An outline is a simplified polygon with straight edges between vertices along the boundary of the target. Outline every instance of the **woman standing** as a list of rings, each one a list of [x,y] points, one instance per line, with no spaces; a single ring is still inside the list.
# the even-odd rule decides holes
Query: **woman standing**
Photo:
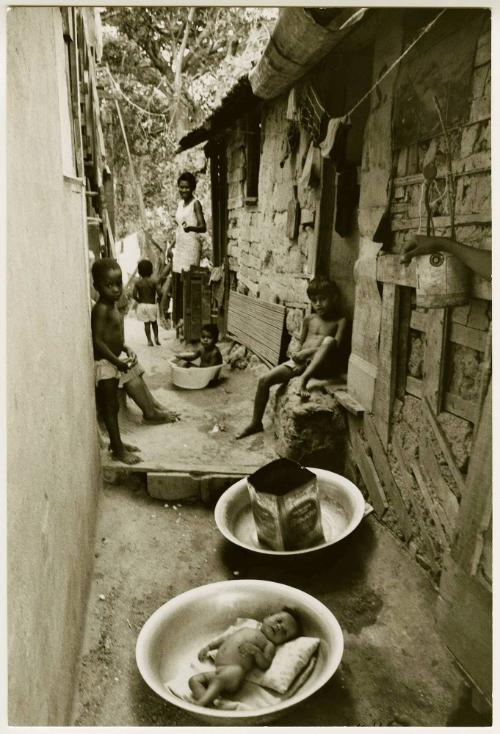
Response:
[[[199,234],[206,231],[206,225],[200,201],[193,196],[196,186],[196,178],[191,172],[183,172],[177,180],[180,199],[177,206],[176,217],[177,227],[172,269],[173,273],[173,319],[177,328],[183,313],[183,292],[182,273],[189,270],[192,265],[199,266],[201,253],[201,244]]]

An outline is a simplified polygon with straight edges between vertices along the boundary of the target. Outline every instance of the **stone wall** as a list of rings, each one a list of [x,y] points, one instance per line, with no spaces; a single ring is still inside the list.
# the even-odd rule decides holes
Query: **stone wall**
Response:
[[[292,332],[299,330],[303,314],[308,302],[306,291],[308,280],[312,275],[314,244],[314,224],[318,195],[316,191],[298,185],[298,197],[301,205],[302,219],[297,239],[291,240],[286,236],[287,206],[293,195],[292,170],[289,156],[285,161],[287,121],[285,117],[287,100],[285,96],[264,107],[262,118],[258,199],[256,203],[245,203],[246,155],[246,142],[243,125],[231,134],[227,148],[228,190],[228,253],[230,260],[230,269],[236,273],[238,290],[257,296],[267,301],[284,304],[289,310],[287,325]],[[306,141],[303,137],[297,156],[298,161],[304,156]]]
[[[100,459],[95,413],[89,305],[88,260],[85,233],[85,198],[79,181],[63,175],[63,139],[59,111],[68,104],[67,89],[58,86],[57,61],[65,56],[60,8],[12,8],[8,14],[7,213],[8,253],[6,275],[7,292],[8,448],[8,562],[9,724],[13,726],[52,726],[69,724],[75,685],[75,666],[80,648],[93,558],[94,523],[100,477]]]

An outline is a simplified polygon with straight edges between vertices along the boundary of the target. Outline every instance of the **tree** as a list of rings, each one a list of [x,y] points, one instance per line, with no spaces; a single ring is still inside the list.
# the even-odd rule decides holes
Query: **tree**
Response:
[[[269,8],[221,7],[134,7],[106,8],[103,13],[104,49],[100,79],[103,90],[104,108],[109,112],[106,136],[116,180],[118,236],[140,227],[136,199],[131,190],[129,164],[116,113],[117,102],[120,108],[137,176],[141,184],[148,222],[164,246],[174,226],[167,213],[174,211],[177,195],[175,183],[180,167],[192,169],[199,174],[204,172],[205,160],[196,152],[183,154],[180,160],[174,157],[178,139],[189,130],[199,125],[237,80],[259,59],[278,11]],[[208,194],[208,183],[199,176],[198,194]]]

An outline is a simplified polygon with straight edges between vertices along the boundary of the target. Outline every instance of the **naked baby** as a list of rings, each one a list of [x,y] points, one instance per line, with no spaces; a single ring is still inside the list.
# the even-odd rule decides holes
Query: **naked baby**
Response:
[[[285,607],[279,612],[265,617],[259,628],[242,628],[229,635],[221,635],[200,650],[198,657],[202,662],[206,661],[211,650],[217,649],[215,660],[215,670],[196,674],[189,679],[189,685],[196,703],[201,706],[208,706],[224,692],[233,694],[240,688],[247,673],[255,666],[262,670],[268,670],[274,657],[277,646],[297,637],[300,632],[300,626],[294,610]]]

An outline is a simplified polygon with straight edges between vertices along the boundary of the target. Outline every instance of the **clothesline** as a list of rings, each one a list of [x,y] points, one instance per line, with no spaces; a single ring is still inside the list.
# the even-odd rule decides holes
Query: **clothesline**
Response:
[[[445,8],[439,12],[411,42],[407,47],[372,86],[343,117],[349,117],[372,93],[393,70],[420,40],[423,36],[427,34],[447,9]],[[160,117],[167,121],[167,114],[151,112],[133,102],[123,91],[118,83],[113,77],[107,65],[106,70],[111,80],[113,85],[125,100],[129,104],[144,114],[155,117]],[[277,133],[267,133],[265,137],[283,137],[283,132]],[[250,131],[246,131],[246,135],[260,135],[260,133]],[[238,132],[240,129],[225,128],[229,132]],[[313,87],[310,87],[319,103],[319,98]]]
[[[374,84],[361,98],[345,116],[349,116],[365,101],[387,76],[401,61],[418,42],[423,36],[429,32],[442,15],[446,12],[446,8],[439,12],[408,46],[403,52],[389,67]]]

